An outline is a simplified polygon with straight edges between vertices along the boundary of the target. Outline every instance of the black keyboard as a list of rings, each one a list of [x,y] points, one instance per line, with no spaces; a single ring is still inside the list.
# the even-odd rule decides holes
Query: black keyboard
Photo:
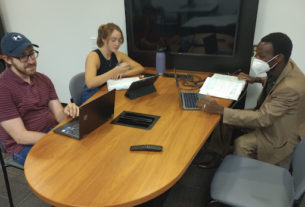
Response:
[[[74,137],[79,137],[79,120],[77,119],[75,119],[68,123],[68,126],[63,129],[62,128],[62,132],[66,133],[66,134],[71,136]]]
[[[196,105],[198,98],[198,93],[190,92],[184,92],[180,94],[182,95],[181,96],[182,104],[184,109],[198,109],[200,108],[196,106]]]

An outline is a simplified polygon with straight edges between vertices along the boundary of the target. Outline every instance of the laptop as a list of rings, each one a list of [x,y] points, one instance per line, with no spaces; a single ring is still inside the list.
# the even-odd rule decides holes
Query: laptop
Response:
[[[182,93],[182,90],[179,85],[178,80],[179,75],[177,73],[175,67],[174,69],[174,75],[176,83],[176,88],[177,86],[178,93],[182,107],[183,109],[188,110],[197,110],[201,109],[196,105],[198,99],[202,97],[204,97],[204,95],[197,92],[189,92],[183,91]]]
[[[79,139],[85,136],[113,117],[114,112],[115,94],[115,89],[105,94],[80,107],[79,112],[79,117],[76,118],[57,128],[53,131],[56,133],[68,136],[74,138]]]

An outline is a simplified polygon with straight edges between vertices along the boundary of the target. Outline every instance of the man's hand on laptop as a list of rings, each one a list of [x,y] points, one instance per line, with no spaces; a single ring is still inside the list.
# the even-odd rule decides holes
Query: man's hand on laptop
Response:
[[[201,108],[204,111],[208,113],[210,113],[223,114],[224,108],[225,107],[220,106],[215,100],[208,96],[204,96],[206,97],[200,98],[197,102],[197,106]]]
[[[79,115],[79,107],[74,103],[68,103],[66,107],[64,109],[64,113],[69,116],[73,118],[78,117]]]

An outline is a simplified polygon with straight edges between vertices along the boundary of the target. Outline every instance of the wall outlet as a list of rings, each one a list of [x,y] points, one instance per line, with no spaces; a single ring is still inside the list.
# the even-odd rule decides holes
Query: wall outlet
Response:
[[[97,48],[96,39],[98,38],[94,37],[90,37],[90,45],[91,49],[96,49]]]

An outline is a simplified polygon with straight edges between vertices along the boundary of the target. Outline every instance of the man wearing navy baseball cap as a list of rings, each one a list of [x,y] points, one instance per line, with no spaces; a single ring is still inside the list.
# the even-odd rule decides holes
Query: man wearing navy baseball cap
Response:
[[[23,53],[27,47],[32,46],[39,47],[38,45],[34,44],[33,44],[23,35],[19,33],[15,33],[14,32],[6,34],[2,39],[1,42],[2,53],[5,55],[10,55],[18,57],[20,57]]]
[[[73,103],[69,103],[64,109],[59,101],[53,84],[47,76],[36,71],[38,52],[34,48],[39,46],[34,44],[26,37],[22,34],[13,32],[5,35],[1,40],[2,57],[6,64],[6,69],[0,75],[0,138],[4,148],[14,160],[21,164],[24,164],[25,159],[32,146],[59,122],[63,120],[67,115],[73,117],[78,116],[79,112],[78,107]]]

